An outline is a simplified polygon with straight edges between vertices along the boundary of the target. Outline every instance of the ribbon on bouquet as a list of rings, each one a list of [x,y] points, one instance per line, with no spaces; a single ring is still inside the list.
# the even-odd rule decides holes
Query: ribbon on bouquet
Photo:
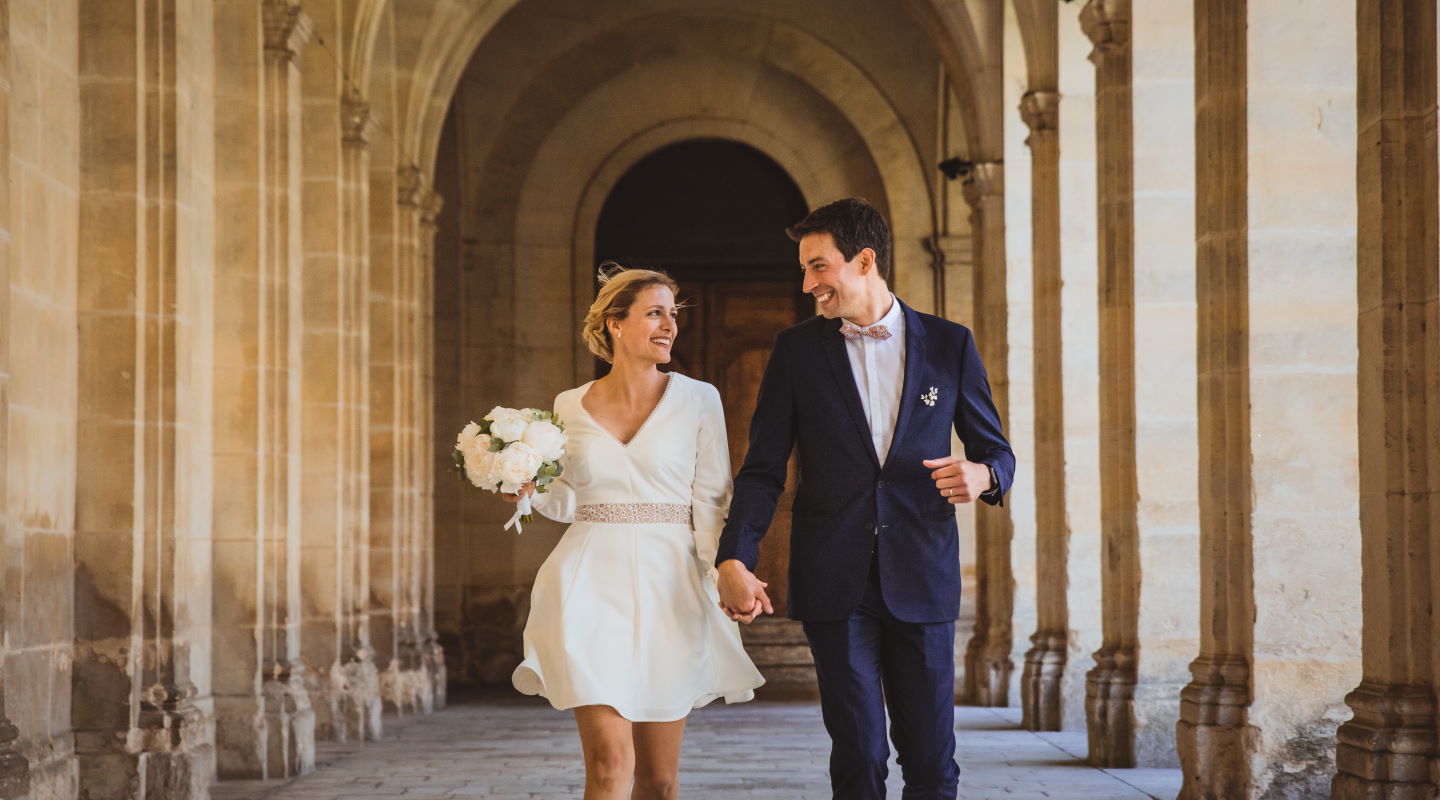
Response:
[[[528,518],[532,512],[530,497],[527,495],[519,499],[515,513],[505,525],[503,530],[508,530],[514,525],[517,534],[523,533],[523,529],[522,518]]]

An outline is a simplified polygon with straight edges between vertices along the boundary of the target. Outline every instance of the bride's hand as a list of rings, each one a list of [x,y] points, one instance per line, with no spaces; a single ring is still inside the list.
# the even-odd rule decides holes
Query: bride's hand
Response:
[[[528,482],[521,487],[520,492],[515,494],[505,493],[501,495],[508,503],[517,503],[523,497],[528,497],[533,495],[535,491],[535,484],[532,482]]]

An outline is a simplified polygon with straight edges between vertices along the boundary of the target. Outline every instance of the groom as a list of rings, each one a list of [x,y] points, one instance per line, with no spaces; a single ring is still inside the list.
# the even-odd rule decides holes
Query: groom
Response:
[[[815,297],[821,315],[779,333],[759,390],[745,461],[734,483],[734,496],[716,559],[722,608],[743,623],[774,609],[754,571],[760,546],[783,488],[791,449],[797,447],[800,465],[791,532],[789,613],[802,623],[814,657],[825,725],[832,739],[830,774],[835,798],[884,798],[887,770],[886,707],[905,785],[903,798],[956,798],[958,777],[953,724],[954,628],[961,596],[955,505],[977,499],[999,505],[1011,481],[1016,460],[1004,435],[972,334],[963,326],[909,309],[890,292],[891,235],[882,215],[862,200],[850,197],[816,209],[787,232],[798,244],[804,291]],[[950,455],[952,427],[964,444],[965,458]]]

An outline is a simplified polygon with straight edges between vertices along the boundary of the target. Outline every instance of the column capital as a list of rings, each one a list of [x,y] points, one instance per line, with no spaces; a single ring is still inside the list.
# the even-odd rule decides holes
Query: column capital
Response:
[[[1130,3],[1126,0],[1089,0],[1079,16],[1082,29],[1094,46],[1091,58],[1128,47],[1130,35]]]
[[[1030,129],[1032,135],[1043,133],[1052,133],[1058,129],[1060,94],[1053,91],[1030,91],[1023,96],[1019,105],[1019,109],[1022,119]]]
[[[444,197],[434,190],[426,190],[420,204],[422,222],[432,226],[437,224],[438,217],[444,205]]]
[[[342,140],[344,144],[356,147],[368,147],[370,137],[376,126],[376,120],[371,104],[356,91],[352,89],[343,96],[340,108],[342,131]]]
[[[265,51],[293,60],[309,40],[313,31],[312,21],[299,5],[291,0],[264,0],[261,11],[265,37]]]
[[[418,166],[411,164],[399,168],[397,172],[397,201],[400,206],[423,210],[425,202],[425,195],[428,190],[423,173]]]
[[[1003,196],[1003,164],[1000,160],[988,162],[976,162],[962,184],[962,191],[967,204],[976,209],[987,199]]]

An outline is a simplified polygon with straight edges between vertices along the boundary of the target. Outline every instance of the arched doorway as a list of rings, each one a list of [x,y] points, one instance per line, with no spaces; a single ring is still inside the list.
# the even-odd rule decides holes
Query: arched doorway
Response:
[[[805,199],[790,176],[769,157],[749,145],[722,139],[694,139],[665,146],[637,162],[617,182],[603,204],[596,229],[595,260],[613,260],[630,267],[661,267],[679,281],[682,301],[687,304],[670,368],[716,385],[724,403],[731,461],[736,470],[744,457],[750,421],[760,381],[776,332],[814,314],[813,303],[800,290],[795,246],[783,231],[807,213]],[[768,534],[757,571],[769,583],[777,617],[748,626],[744,631],[747,647],[764,673],[771,691],[813,686],[807,651],[798,625],[785,620],[791,491],[786,489]]]

